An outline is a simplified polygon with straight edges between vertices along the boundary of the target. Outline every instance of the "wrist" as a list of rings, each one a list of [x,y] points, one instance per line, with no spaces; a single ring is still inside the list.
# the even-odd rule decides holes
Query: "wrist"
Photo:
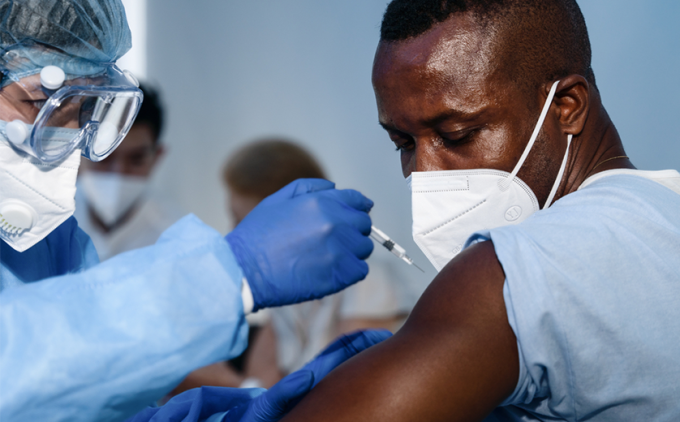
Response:
[[[246,241],[233,232],[224,237],[230,247],[243,274],[241,290],[244,309],[244,314],[248,314],[256,311],[264,307],[262,303],[262,298],[257,289],[258,281],[261,285],[262,275],[258,267],[256,259],[252,257]]]
[[[254,306],[254,298],[252,294],[252,291],[248,282],[245,276],[242,280],[241,295],[243,306],[244,315],[247,315],[253,312]]]
[[[263,384],[261,380],[255,377],[248,377],[240,384],[239,388],[263,388]]]

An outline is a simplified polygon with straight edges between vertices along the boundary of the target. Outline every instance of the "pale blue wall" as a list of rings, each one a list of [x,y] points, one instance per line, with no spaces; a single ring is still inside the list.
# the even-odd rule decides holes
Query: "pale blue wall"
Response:
[[[581,0],[581,5],[588,24],[593,48],[593,66],[604,103],[621,134],[628,154],[639,169],[680,169],[680,70],[680,1],[676,0]]]
[[[228,154],[243,142],[262,135],[283,134],[300,140],[320,158],[340,187],[355,187],[375,200],[374,222],[406,247],[424,265],[428,264],[410,239],[410,200],[400,171],[398,155],[379,125],[369,76],[386,0],[208,0],[148,0],[148,74],[163,87],[170,114],[166,140],[171,149],[157,181],[162,190],[212,225],[225,232],[229,225],[224,212],[224,198],[218,178],[220,166]],[[605,103],[618,126],[632,159],[643,169],[680,168],[680,135],[678,127],[680,90],[677,79],[680,74],[680,2],[676,0],[591,0],[581,2],[590,28],[595,56],[594,67]]]

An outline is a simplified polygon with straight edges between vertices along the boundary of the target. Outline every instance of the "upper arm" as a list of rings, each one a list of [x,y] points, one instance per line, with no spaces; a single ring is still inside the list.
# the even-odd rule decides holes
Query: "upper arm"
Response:
[[[327,421],[407,421],[414,420],[443,421],[462,421],[481,420],[514,391],[519,374],[519,368],[516,338],[508,322],[503,296],[504,274],[491,242],[483,242],[467,249],[445,267],[422,296],[403,328],[391,338],[351,359],[330,374],[287,416],[286,421],[322,420]]]
[[[395,316],[382,318],[350,318],[341,320],[338,325],[338,331],[335,337],[345,334],[361,330],[370,329],[386,329],[391,331],[395,331],[395,327],[405,318],[405,315],[399,315]]]

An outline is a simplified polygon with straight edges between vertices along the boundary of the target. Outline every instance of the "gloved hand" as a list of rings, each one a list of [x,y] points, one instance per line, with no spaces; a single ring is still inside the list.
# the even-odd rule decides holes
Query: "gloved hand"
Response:
[[[386,330],[367,330],[340,337],[303,368],[296,372],[287,376],[269,390],[259,389],[245,389],[218,387],[203,387],[189,390],[172,398],[169,402],[160,407],[148,408],[130,418],[125,422],[237,422],[267,422],[279,420],[323,378],[336,367],[358,353],[390,337],[391,333]]]
[[[371,220],[368,214],[374,203],[355,190],[336,190],[333,183],[322,179],[299,179],[259,203],[226,238],[244,273],[252,292],[255,305],[253,311],[266,307],[282,306],[319,298],[339,291],[364,278],[368,272],[368,266],[364,261],[373,250],[373,242],[368,238],[371,228]]]
[[[301,369],[287,376],[269,390],[248,403],[240,406],[227,413],[224,422],[276,422],[284,416],[315,386],[332,370],[353,356],[370,347],[390,337],[392,334],[386,330],[366,330],[342,336],[336,340],[315,358]]]

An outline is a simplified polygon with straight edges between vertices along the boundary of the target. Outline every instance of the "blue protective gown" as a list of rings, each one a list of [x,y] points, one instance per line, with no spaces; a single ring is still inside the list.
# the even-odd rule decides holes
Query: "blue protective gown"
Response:
[[[125,419],[167,393],[193,369],[238,355],[246,346],[248,329],[244,316],[240,291],[243,275],[227,243],[220,234],[190,214],[165,232],[155,245],[120,255],[98,265],[98,257],[88,236],[78,228],[75,218],[69,219],[42,241],[24,253],[18,253],[0,240],[0,421],[113,421]]]

